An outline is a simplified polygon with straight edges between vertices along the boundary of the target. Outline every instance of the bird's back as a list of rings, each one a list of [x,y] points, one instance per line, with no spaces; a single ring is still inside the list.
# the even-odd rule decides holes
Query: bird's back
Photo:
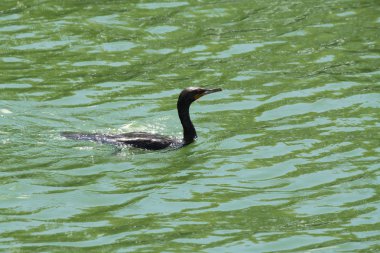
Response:
[[[119,146],[129,146],[137,148],[145,149],[150,150],[158,150],[173,147],[173,148],[182,146],[182,142],[176,139],[171,137],[158,134],[147,133],[143,132],[132,132],[128,133],[111,135],[110,134],[88,133],[81,133],[65,132],[60,134],[67,138],[77,140],[81,140],[92,141],[102,143],[111,144]]]

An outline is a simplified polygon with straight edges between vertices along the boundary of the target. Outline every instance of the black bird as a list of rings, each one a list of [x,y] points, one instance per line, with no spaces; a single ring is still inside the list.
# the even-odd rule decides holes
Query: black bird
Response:
[[[133,132],[113,135],[96,133],[86,133],[62,132],[61,135],[67,138],[77,140],[86,140],[109,144],[113,144],[119,146],[129,146],[149,150],[158,150],[168,148],[168,147],[177,148],[190,144],[197,138],[197,134],[193,124],[190,118],[189,110],[191,103],[205,95],[223,90],[219,88],[211,89],[196,87],[190,87],[183,90],[180,94],[177,103],[178,114],[183,128],[183,136],[182,140],[162,135],[143,132]]]

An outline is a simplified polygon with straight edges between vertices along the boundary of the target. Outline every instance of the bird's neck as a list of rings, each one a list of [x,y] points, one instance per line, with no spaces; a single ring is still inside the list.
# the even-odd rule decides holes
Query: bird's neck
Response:
[[[190,143],[194,141],[197,137],[196,131],[192,122],[190,118],[189,111],[190,105],[186,106],[185,106],[178,104],[177,107],[180,120],[183,127],[183,138],[185,145]]]

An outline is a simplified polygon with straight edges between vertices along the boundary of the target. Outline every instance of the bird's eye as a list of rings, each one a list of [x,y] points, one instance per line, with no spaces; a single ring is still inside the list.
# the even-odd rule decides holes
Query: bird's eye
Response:
[[[194,97],[196,100],[200,98],[203,94],[202,92],[197,91],[195,95],[194,96]]]

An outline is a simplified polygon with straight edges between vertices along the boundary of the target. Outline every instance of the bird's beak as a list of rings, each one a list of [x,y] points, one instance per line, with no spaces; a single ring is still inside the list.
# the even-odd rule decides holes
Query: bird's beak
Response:
[[[206,89],[204,93],[202,94],[205,95],[221,91],[223,90],[220,88],[216,88],[214,89]]]
[[[203,93],[200,93],[194,96],[195,97],[195,101],[196,100],[205,95],[221,91],[223,90],[220,88],[216,88],[214,89],[204,89]]]

